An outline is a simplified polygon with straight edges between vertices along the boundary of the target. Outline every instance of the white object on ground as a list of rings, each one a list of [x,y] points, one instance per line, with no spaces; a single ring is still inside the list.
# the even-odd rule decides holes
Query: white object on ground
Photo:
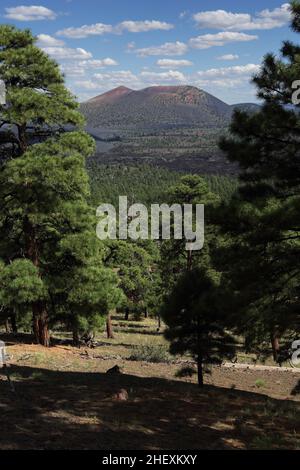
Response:
[[[231,369],[238,369],[264,371],[270,371],[287,372],[300,373],[300,368],[285,367],[275,366],[254,365],[252,364],[242,364],[234,363],[236,364],[228,363],[223,363],[220,367]]]

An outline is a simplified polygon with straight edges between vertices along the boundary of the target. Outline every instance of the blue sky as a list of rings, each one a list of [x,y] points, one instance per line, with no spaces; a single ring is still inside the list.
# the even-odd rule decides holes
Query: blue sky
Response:
[[[41,2],[2,0],[0,10],[1,22],[13,24],[20,28],[29,27],[39,38],[38,44],[61,64],[68,86],[82,101],[120,85],[136,89],[154,85],[174,85],[189,84],[202,88],[229,103],[255,101],[255,90],[249,82],[252,75],[258,71],[262,58],[266,52],[279,50],[282,40],[295,38],[288,25],[290,16],[287,3],[275,0],[245,0],[241,2],[230,0],[217,1],[197,0],[55,0]]]

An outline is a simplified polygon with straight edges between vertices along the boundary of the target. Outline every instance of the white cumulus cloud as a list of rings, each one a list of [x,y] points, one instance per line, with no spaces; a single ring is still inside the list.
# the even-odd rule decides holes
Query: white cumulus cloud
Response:
[[[219,68],[214,68],[203,71],[198,71],[198,75],[205,78],[217,78],[237,76],[246,75],[250,75],[256,73],[260,70],[260,65],[256,64],[249,64],[242,66],[235,66]]]
[[[111,58],[106,58],[102,59],[88,60],[79,62],[78,66],[86,67],[89,69],[95,69],[102,68],[110,66],[117,66],[118,64],[118,62]]]
[[[44,47],[43,50],[48,54],[54,58],[58,60],[81,60],[88,59],[92,58],[92,54],[84,49],[82,48],[74,48],[60,47]]]
[[[235,66],[219,68],[214,68],[202,71],[198,71],[197,74],[199,78],[198,85],[204,87],[208,86],[225,87],[233,88],[237,86],[248,86],[250,80],[260,69],[260,65],[256,64],[247,64],[243,66]]]
[[[200,12],[193,15],[195,21],[200,28],[205,28],[229,30],[234,30],[238,31],[243,30],[267,30],[284,26],[286,24],[291,20],[290,4],[286,3],[272,10],[266,9],[258,12],[254,17],[247,13],[234,13],[223,10],[207,11]]]
[[[178,71],[170,70],[166,72],[157,72],[145,71],[140,74],[141,78],[149,82],[159,83],[159,84],[167,82],[176,82],[183,83],[187,80],[186,79],[185,75]]]
[[[72,62],[68,61],[65,63],[61,64],[61,68],[64,74],[68,77],[82,77],[86,76],[91,72],[93,72],[98,69],[102,69],[113,66],[117,66],[118,62],[111,58],[103,58],[105,59],[100,59],[76,60],[76,59]]]
[[[136,21],[128,20],[120,23],[114,26],[109,24],[100,23],[96,23],[91,25],[84,25],[77,28],[71,27],[58,31],[56,35],[71,38],[85,38],[91,36],[99,36],[108,33],[117,34],[121,34],[125,31],[132,33],[136,33],[152,31],[157,30],[163,30],[167,31],[175,27],[172,24],[160,21],[154,20]]]
[[[172,59],[160,59],[157,61],[157,65],[161,68],[177,68],[181,67],[192,66],[193,64],[194,63],[189,60],[185,60],[185,59],[180,60]]]
[[[33,6],[21,6],[5,8],[5,13],[6,11],[5,17],[9,19],[20,21],[28,21],[49,20],[53,20],[58,16],[55,12],[43,6],[31,5]]]
[[[80,89],[89,90],[94,90],[99,89],[99,84],[92,80],[81,80],[75,82],[75,86],[79,87]]]
[[[191,47],[198,49],[206,49],[217,46],[223,46],[230,43],[239,42],[244,42],[256,40],[258,39],[258,36],[245,34],[246,33],[231,32],[222,32],[215,34],[207,34],[196,37],[190,39],[189,43]]]
[[[155,56],[160,55],[171,56],[182,55],[186,53],[188,49],[188,47],[186,44],[179,41],[173,42],[175,43],[168,42],[164,44],[157,46],[146,47],[146,48],[135,49],[135,51],[140,57]]]
[[[121,85],[130,87],[141,88],[142,84],[140,81],[139,77],[129,70],[121,70],[121,71],[98,73],[94,74],[91,79],[81,80],[75,81],[74,85],[81,90],[97,90],[99,93],[116,87]]]
[[[131,71],[129,70],[122,70],[120,71],[113,72],[107,73],[98,73],[94,74],[94,77],[100,81],[108,79],[108,80],[117,82],[120,81],[124,82],[125,81],[127,82],[133,80],[131,81],[136,81],[137,79],[136,75]]]
[[[239,59],[239,55],[235,54],[227,54],[217,57],[217,60],[228,61],[232,61],[237,60]]]
[[[78,62],[67,62],[60,64],[60,67],[62,72],[68,79],[72,78],[76,78],[80,77],[84,78],[86,75],[86,70],[84,67],[80,66]]]
[[[78,28],[70,27],[63,30],[58,31],[56,34],[59,36],[76,39],[85,38],[89,36],[95,36],[102,35],[106,33],[110,33],[113,31],[113,27],[111,25],[100,23],[89,25],[84,25]]]
[[[37,36],[38,40],[38,46],[41,47],[61,47],[65,45],[64,41],[57,39],[49,35],[45,34],[40,34]]]
[[[146,32],[156,30],[163,30],[167,31],[173,29],[174,25],[164,22],[154,20],[148,21],[150,20],[140,21],[133,21],[127,20],[129,21],[124,21],[115,27],[116,31],[120,31],[121,32],[125,30],[126,31],[133,33]]]

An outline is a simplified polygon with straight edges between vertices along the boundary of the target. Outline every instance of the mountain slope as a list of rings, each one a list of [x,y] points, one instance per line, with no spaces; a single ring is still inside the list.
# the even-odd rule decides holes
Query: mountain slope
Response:
[[[93,105],[99,105],[104,103],[108,104],[112,104],[116,102],[121,98],[130,94],[133,90],[123,86],[119,86],[121,87],[116,88],[105,93],[97,96],[87,101],[88,104]]]
[[[155,86],[136,91],[124,87],[120,87],[96,97],[81,105],[81,110],[86,117],[88,126],[93,128],[106,127],[161,128],[173,126],[180,127],[198,126],[203,127],[221,127],[228,124],[232,113],[232,107],[204,91],[192,86]]]
[[[261,110],[261,106],[259,104],[251,103],[239,103],[241,104],[236,104],[231,106],[231,107],[233,110],[235,109],[252,114],[260,111]]]

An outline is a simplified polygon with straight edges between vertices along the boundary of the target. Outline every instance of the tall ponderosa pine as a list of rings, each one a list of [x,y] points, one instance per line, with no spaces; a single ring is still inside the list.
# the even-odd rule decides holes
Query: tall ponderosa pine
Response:
[[[227,322],[227,314],[221,308],[223,295],[220,288],[221,274],[215,270],[212,263],[211,254],[216,243],[216,229],[212,222],[214,213],[219,203],[219,198],[209,190],[207,183],[199,175],[184,176],[179,183],[171,189],[169,194],[171,203],[188,204],[205,204],[205,242],[202,250],[191,252],[186,251],[186,240],[174,240],[162,242],[162,276],[165,293],[164,304],[162,308],[162,316],[167,326],[165,336],[170,342],[170,353],[191,353],[197,362],[198,370],[198,383],[202,387],[204,367],[209,364],[220,363],[223,358],[233,356],[235,348],[233,340],[226,330]]]
[[[76,101],[66,89],[57,64],[34,45],[35,41],[29,31],[21,31],[3,25],[0,29],[0,77],[5,81],[7,89],[7,105],[1,108],[1,116],[3,120],[1,148],[3,155],[0,176],[1,205],[0,216],[0,256],[5,263],[0,275],[0,298],[4,307],[14,311],[30,307],[33,314],[33,327],[36,339],[41,344],[49,346],[48,327],[58,321],[64,321],[71,325],[75,334],[84,322],[92,327],[97,316],[105,314],[121,300],[116,275],[102,264],[106,248],[96,237],[95,230],[96,222],[87,201],[89,194],[89,184],[85,166],[85,159],[94,152],[94,141],[82,131],[65,132],[66,126],[83,123]],[[14,286],[21,286],[19,293]]]
[[[241,179],[242,185],[239,196],[232,203],[227,222],[228,232],[233,238],[228,251],[231,269],[228,273],[232,292],[236,292],[236,301],[244,329],[252,341],[260,341],[271,337],[274,359],[278,360],[279,338],[285,334],[299,331],[299,319],[300,270],[298,261],[300,254],[300,228],[299,224],[300,208],[300,117],[298,108],[292,106],[293,82],[300,79],[300,47],[289,42],[284,42],[280,58],[270,53],[265,57],[260,73],[253,79],[258,91],[258,95],[264,102],[261,111],[253,115],[236,111],[231,126],[232,137],[223,139],[221,146],[231,161],[238,162],[242,170]],[[291,7],[293,15],[292,27],[296,32],[300,32],[300,2],[293,2]]]

